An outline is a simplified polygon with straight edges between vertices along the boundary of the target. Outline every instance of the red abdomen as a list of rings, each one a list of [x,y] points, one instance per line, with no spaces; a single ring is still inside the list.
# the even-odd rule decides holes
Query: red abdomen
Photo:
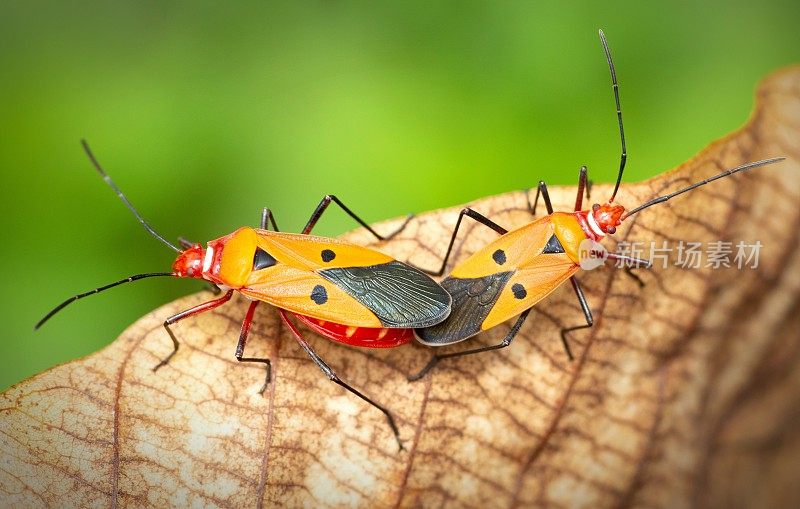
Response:
[[[392,348],[408,343],[414,338],[413,329],[353,327],[293,313],[298,319],[315,332],[336,342],[359,347],[374,348]]]

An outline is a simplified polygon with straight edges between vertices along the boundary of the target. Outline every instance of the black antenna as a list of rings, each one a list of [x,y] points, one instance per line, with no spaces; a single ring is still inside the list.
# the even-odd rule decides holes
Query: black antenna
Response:
[[[602,29],[600,29],[599,34],[606,57],[610,72],[612,81],[612,86],[615,99],[621,142],[621,153],[619,171],[615,186],[609,202],[613,202],[621,182],[627,158],[627,153],[624,132],[622,115],[619,94],[619,89],[614,65],[608,44]]]
[[[54,315],[68,305],[77,300],[106,290],[122,284],[132,282],[137,280],[151,277],[170,276],[175,276],[175,273],[160,272],[162,273],[153,273],[137,274],[116,282],[94,289],[90,291],[73,296],[63,302],[57,306],[48,313],[35,325],[34,330],[38,329]]]
[[[104,180],[115,192],[125,205],[134,215],[146,230],[152,235],[166,245],[178,253],[183,251],[168,241],[154,230],[133,206],[107,173],[103,169],[91,151],[85,139],[81,139],[81,143],[87,155]]]
[[[676,196],[689,191],[718,179],[732,175],[738,172],[779,162],[785,160],[785,156],[746,163],[731,169],[722,172],[716,175],[669,194],[658,197],[643,204],[624,214],[620,219],[623,220],[640,211],[654,205],[665,202]]]

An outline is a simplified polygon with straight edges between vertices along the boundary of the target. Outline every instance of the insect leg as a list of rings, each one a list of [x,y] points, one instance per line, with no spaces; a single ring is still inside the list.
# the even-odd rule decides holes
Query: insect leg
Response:
[[[509,346],[514,338],[517,334],[532,309],[528,309],[522,313],[500,344],[494,345],[458,352],[443,354],[438,354],[434,355],[425,367],[415,375],[410,375],[408,378],[409,381],[416,381],[422,378],[443,359],[459,357],[500,349]]]
[[[265,206],[262,211],[261,219],[260,224],[260,228],[265,230],[268,229],[268,224],[271,223],[275,232],[280,231],[275,221],[274,216],[270,209]]]
[[[243,357],[244,350],[256,307],[261,301],[256,300],[251,302],[245,317],[243,321],[239,338],[236,349],[235,356],[238,362],[256,362],[265,364],[266,368],[266,376],[264,384],[258,392],[263,395],[271,379],[271,362],[269,358]]]
[[[163,324],[173,343],[174,348],[172,352],[158,363],[152,370],[155,371],[168,363],[173,356],[177,353],[179,346],[177,339],[169,326],[183,319],[215,308],[227,302],[233,294],[233,290],[229,290],[222,297],[196,306],[176,314],[166,319]]]
[[[309,234],[320,218],[322,214],[332,202],[336,203],[341,209],[379,240],[389,240],[402,231],[406,226],[413,216],[413,214],[409,214],[407,218],[399,228],[390,234],[383,236],[379,234],[345,205],[335,195],[326,195],[322,199],[305,226],[301,233],[304,234]]]
[[[490,228],[502,236],[509,231],[507,230],[471,208],[467,207],[460,211],[458,219],[455,226],[446,252],[443,259],[441,267],[435,271],[419,268],[425,273],[436,276],[441,276],[444,272],[455,242],[460,225],[464,216],[468,216],[479,223],[484,225]]]
[[[574,357],[569,346],[567,339],[566,334],[575,330],[593,327],[593,320],[592,313],[581,287],[576,277],[572,276],[570,280],[586,319],[586,325],[582,325],[566,328],[562,328],[560,332],[562,343],[570,361],[574,360]]]
[[[642,268],[649,269],[652,263],[648,260],[641,259],[613,253],[608,253],[607,258],[611,260],[623,262],[625,265],[624,272],[642,287],[645,285],[644,281],[636,274],[632,272],[632,269],[637,269]]]
[[[624,262],[628,267],[635,268],[644,268],[649,269],[652,265],[649,260],[642,259],[614,253],[607,253],[607,259],[617,261]]]
[[[632,268],[630,267],[625,267],[624,272],[624,273],[635,281],[640,287],[644,287],[645,285],[644,281],[641,278],[641,277],[634,273]]]
[[[587,201],[590,197],[590,191],[592,186],[592,182],[588,178],[588,170],[586,166],[581,166],[579,173],[578,189],[576,198],[576,202],[575,206],[574,211],[581,211],[584,191],[585,190]]]
[[[540,193],[545,203],[548,214],[553,214],[553,208],[550,200],[548,191],[546,185],[544,181],[540,181],[538,186],[536,195],[532,206],[528,200],[528,205],[530,212],[531,210],[532,215],[536,215],[536,209],[538,202]]]
[[[217,285],[211,282],[207,282],[207,289],[212,292],[213,295],[218,295],[223,291]]]
[[[284,310],[278,309],[282,319],[291,331],[300,345],[323,372],[330,380],[352,393],[379,410],[385,415],[401,450],[404,449],[399,434],[399,430],[391,413],[384,407],[378,404],[368,397],[345,382],[341,380],[331,368],[317,354],[302,336],[299,331],[289,319]]]
[[[186,238],[181,236],[182,237],[178,237],[179,246],[184,249],[187,249],[192,247],[197,244],[197,243],[190,240]]]

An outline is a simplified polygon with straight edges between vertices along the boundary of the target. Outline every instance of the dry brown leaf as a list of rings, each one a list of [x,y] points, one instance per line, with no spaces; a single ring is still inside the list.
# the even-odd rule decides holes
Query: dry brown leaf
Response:
[[[256,394],[263,377],[261,368],[237,364],[232,353],[245,306],[242,300],[180,323],[176,328],[184,346],[168,366],[155,374],[150,369],[171,347],[160,321],[209,297],[206,293],[189,296],[146,315],[103,351],[38,375],[4,392],[0,406],[0,506],[327,506],[591,507],[634,506],[667,507],[800,507],[800,389],[800,206],[800,67],[774,74],[759,88],[757,112],[744,129],[714,144],[679,169],[640,184],[625,184],[617,200],[629,206],[741,162],[783,154],[788,161],[722,181],[635,216],[615,237],[617,241],[763,241],[758,270],[688,270],[655,268],[644,275],[645,289],[611,267],[584,273],[581,279],[596,317],[596,327],[573,335],[576,362],[568,362],[558,339],[559,328],[581,323],[582,316],[568,284],[537,307],[510,349],[443,363],[422,382],[408,383],[405,377],[425,364],[431,351],[418,345],[386,351],[359,350],[311,337],[319,352],[344,378],[394,410],[407,450],[400,453],[382,414],[330,383],[282,328],[275,310],[261,305],[252,334],[251,353],[272,357],[275,378],[264,398]],[[400,239],[380,247],[400,259],[431,267],[444,251],[458,208],[418,215]],[[525,193],[517,192],[476,201],[472,206],[508,228],[529,221]],[[460,259],[496,236],[485,228],[468,224],[457,254]],[[575,199],[573,187],[550,190],[556,209],[568,210]],[[480,338],[495,343],[508,330],[504,325]],[[594,196],[607,198],[609,186],[596,186]],[[370,244],[369,237],[356,231],[350,238]]]

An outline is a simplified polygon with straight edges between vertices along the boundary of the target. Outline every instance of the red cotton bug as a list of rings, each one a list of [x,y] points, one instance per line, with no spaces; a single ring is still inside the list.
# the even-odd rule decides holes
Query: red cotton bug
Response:
[[[423,369],[408,380],[419,380],[442,359],[464,356],[507,347],[519,331],[533,306],[569,279],[576,294],[587,323],[561,329],[561,338],[568,357],[573,359],[567,339],[568,332],[591,327],[594,323],[591,310],[575,275],[580,268],[583,256],[593,257],[593,252],[582,248],[615,233],[616,229],[624,220],[641,211],[716,180],[750,169],[775,163],[785,159],[780,157],[746,163],[681,189],[653,199],[627,212],[623,206],[614,202],[623,174],[627,156],[616,74],[605,36],[600,29],[599,34],[610,71],[617,113],[622,149],[618,174],[614,189],[607,203],[593,205],[591,210],[582,210],[583,195],[590,187],[585,166],[580,171],[574,212],[554,212],[545,183],[540,181],[531,211],[535,215],[536,205],[541,194],[548,214],[511,232],[470,208],[463,209],[460,213],[440,269],[434,275],[443,274],[463,217],[469,217],[503,235],[496,240],[473,254],[454,268],[441,284],[453,297],[452,312],[447,319],[436,325],[416,330],[418,340],[427,346],[443,346],[460,342],[514,317],[519,316],[500,344],[458,352],[435,355]],[[627,263],[626,272],[642,285],[641,280],[629,268],[649,268],[650,261],[609,253],[606,258]]]
[[[95,168],[142,225],[150,234],[178,253],[171,272],[138,274],[72,297],[55,307],[35,325],[36,330],[55,314],[74,301],[119,285],[145,278],[163,276],[204,279],[224,292],[222,296],[167,318],[162,324],[173,343],[173,351],[153,367],[154,371],[166,365],[179,350],[179,342],[170,326],[181,320],[225,304],[236,291],[252,300],[243,321],[235,355],[238,361],[266,364],[266,380],[259,393],[263,393],[271,378],[270,359],[243,356],[255,309],[261,301],[274,305],[299,344],[329,379],[381,411],[385,415],[401,449],[402,445],[394,418],[388,410],[340,379],[327,363],[317,355],[288,316],[293,315],[315,332],[335,341],[360,347],[385,348],[398,346],[413,340],[413,328],[431,326],[445,319],[450,311],[451,297],[435,281],[421,271],[382,253],[341,240],[308,235],[330,203],[335,203],[379,240],[389,239],[401,231],[410,218],[396,231],[387,236],[379,235],[333,195],[324,196],[300,234],[280,233],[270,209],[263,209],[260,229],[243,227],[226,236],[208,242],[206,247],[180,239],[181,249],[169,242],[148,224],[97,162],[86,142],[81,143]]]

